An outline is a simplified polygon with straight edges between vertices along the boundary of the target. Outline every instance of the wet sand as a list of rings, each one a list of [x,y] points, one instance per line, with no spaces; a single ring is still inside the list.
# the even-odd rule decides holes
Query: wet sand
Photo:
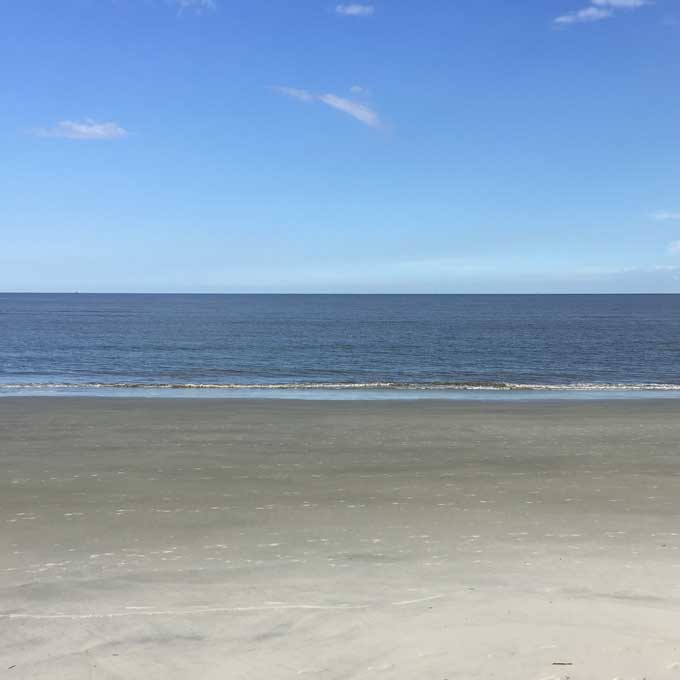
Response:
[[[652,680],[680,677],[680,400],[639,400],[591,402],[366,402],[9,398],[0,400],[0,678],[272,679],[319,678],[489,679]]]

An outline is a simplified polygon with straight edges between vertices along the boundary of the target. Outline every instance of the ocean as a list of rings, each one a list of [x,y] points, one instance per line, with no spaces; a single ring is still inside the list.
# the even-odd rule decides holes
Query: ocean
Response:
[[[0,294],[0,396],[50,394],[344,398],[426,397],[457,398],[588,396],[680,396],[680,295],[224,295]]]

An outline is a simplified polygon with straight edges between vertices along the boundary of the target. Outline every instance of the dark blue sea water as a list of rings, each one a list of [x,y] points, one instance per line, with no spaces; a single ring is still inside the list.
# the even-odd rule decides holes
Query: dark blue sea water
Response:
[[[140,394],[272,396],[440,396],[504,393],[555,394],[561,392],[680,393],[680,295],[547,296],[429,295],[192,295],[0,294],[0,394]]]

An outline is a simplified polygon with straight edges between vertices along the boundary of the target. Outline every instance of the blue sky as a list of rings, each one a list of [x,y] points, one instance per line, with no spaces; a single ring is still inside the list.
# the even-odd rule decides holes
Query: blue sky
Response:
[[[322,0],[26,0],[4,3],[0,31],[0,290],[167,292],[680,292],[680,0],[505,0],[382,0],[340,3]]]

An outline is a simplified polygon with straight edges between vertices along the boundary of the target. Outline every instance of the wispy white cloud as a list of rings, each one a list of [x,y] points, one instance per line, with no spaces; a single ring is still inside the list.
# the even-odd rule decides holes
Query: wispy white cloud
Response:
[[[554,19],[554,24],[561,26],[565,26],[582,23],[590,23],[604,20],[612,17],[618,10],[633,10],[638,9],[651,3],[651,0],[590,0],[590,4],[584,8],[563,14]]]
[[[370,127],[377,128],[381,127],[381,121],[378,113],[371,108],[363,104],[331,93],[325,94],[316,94],[305,90],[288,87],[277,86],[271,89],[279,93],[307,103],[318,101],[332,108],[348,115]]]
[[[680,255],[680,240],[676,240],[671,242],[668,244],[668,253],[671,255]]]
[[[167,0],[171,5],[177,7],[180,13],[187,10],[191,10],[200,13],[207,11],[216,9],[217,5],[215,0]]]
[[[335,9],[335,13],[346,16],[363,16],[361,17],[372,16],[375,12],[375,7],[370,4],[350,3],[348,4],[338,4]]]
[[[680,212],[659,211],[652,214],[652,218],[659,221],[665,221],[680,220]]]
[[[363,87],[358,85],[354,85],[350,88],[350,92],[354,94],[362,94],[366,92],[366,89]]]
[[[313,94],[305,90],[294,88],[282,86],[276,86],[272,88],[275,92],[306,102],[310,102],[314,101],[317,97]]]
[[[337,110],[345,113],[351,116],[357,120],[371,127],[377,128],[380,124],[380,120],[378,114],[371,108],[363,104],[332,94],[319,95],[318,99],[325,104]]]
[[[587,23],[599,21],[612,17],[613,11],[592,6],[562,15],[554,19],[554,23],[558,25],[568,25],[580,23]]]
[[[108,140],[124,138],[129,134],[127,130],[115,122],[97,122],[90,119],[86,119],[80,122],[67,120],[60,121],[54,126],[50,128],[44,128],[33,130],[39,136],[78,140]]]
[[[614,8],[618,9],[623,8],[634,9],[649,4],[649,0],[591,0],[592,4],[597,6]]]

